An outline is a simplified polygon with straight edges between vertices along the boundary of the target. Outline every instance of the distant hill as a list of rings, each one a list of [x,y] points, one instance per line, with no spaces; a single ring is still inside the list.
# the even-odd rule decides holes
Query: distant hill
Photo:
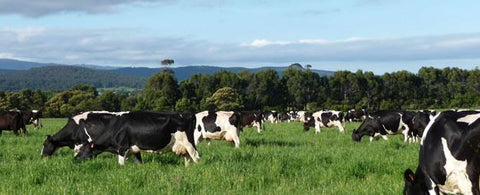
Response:
[[[258,72],[263,70],[272,69],[278,72],[280,76],[284,70],[289,67],[268,67],[254,68],[230,67],[203,66],[185,66],[183,67],[179,67],[171,68],[175,73],[176,78],[180,81],[187,79],[193,74],[210,74],[224,70],[236,73],[243,71],[248,71],[254,73]],[[108,71],[115,73],[144,77],[149,77],[156,73],[161,72],[163,68],[157,68],[135,67],[128,68],[121,68],[110,70]],[[333,75],[334,71],[312,70],[321,76],[328,75]]]
[[[139,77],[128,75],[117,74],[103,70],[96,70],[87,68],[72,66],[48,66],[46,67],[32,68],[28,70],[19,71],[15,71],[11,73],[0,75],[0,91],[9,90],[16,91],[24,88],[48,90],[64,90],[81,83],[91,85],[100,88],[111,88],[118,87],[139,88],[143,88],[146,82],[146,77]]]
[[[154,74],[162,71],[162,68],[133,67],[127,68],[119,68],[110,66],[88,65],[61,65],[50,63],[42,63],[30,62],[8,59],[0,59],[0,90],[17,90],[25,88],[33,89],[54,90],[64,90],[80,83],[88,84],[100,88],[118,88],[122,87],[131,88],[144,88],[147,79]],[[232,67],[202,66],[184,66],[171,68],[175,73],[175,77],[180,81],[190,78],[192,74],[212,74],[224,70],[236,73],[243,71],[248,71],[254,73],[268,69],[273,69],[281,76],[283,71],[289,67],[266,67],[254,68]],[[321,76],[328,75],[333,75],[334,71],[313,70],[312,71],[317,73]],[[301,67],[296,67],[302,69]]]

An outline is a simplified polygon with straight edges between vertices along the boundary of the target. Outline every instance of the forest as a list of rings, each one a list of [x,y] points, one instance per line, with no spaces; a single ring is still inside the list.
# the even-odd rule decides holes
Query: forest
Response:
[[[331,109],[345,111],[352,108],[364,108],[370,111],[392,109],[405,109],[474,108],[480,105],[480,70],[476,68],[472,70],[467,70],[456,68],[447,68],[441,69],[430,67],[423,67],[416,73],[405,71],[400,71],[378,75],[371,72],[359,70],[355,72],[345,71],[336,71],[333,76],[321,76],[307,69],[295,65],[283,71],[281,76],[274,70],[266,70],[255,73],[244,71],[237,73],[222,71],[211,74],[194,74],[188,79],[179,82],[174,76],[172,70],[166,69],[150,77],[144,89],[135,91],[122,91],[100,90],[90,85],[80,84],[63,91],[38,90],[24,89],[16,92],[10,91],[0,91],[0,110],[15,109],[41,109],[44,117],[64,117],[88,110],[106,110],[110,111],[141,110],[200,111],[209,109],[226,110],[275,110],[279,111],[294,110],[310,110]]]

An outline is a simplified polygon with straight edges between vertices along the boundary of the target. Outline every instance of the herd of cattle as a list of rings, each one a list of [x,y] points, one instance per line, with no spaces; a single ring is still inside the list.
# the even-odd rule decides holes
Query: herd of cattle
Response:
[[[345,113],[338,111],[324,110],[313,113],[309,113],[304,111],[279,113],[274,111],[263,112],[257,111],[206,111],[195,114],[184,112],[165,112],[143,111],[121,112],[93,111],[85,112],[69,118],[67,124],[54,135],[48,135],[41,150],[42,156],[51,156],[59,147],[68,147],[74,150],[74,158],[83,160],[92,158],[103,152],[109,152],[118,155],[118,163],[123,165],[128,157],[133,155],[136,162],[141,162],[141,152],[161,153],[170,151],[185,157],[185,165],[192,161],[196,163],[201,159],[196,147],[201,140],[222,139],[234,143],[235,147],[240,147],[239,134],[245,126],[255,126],[259,134],[265,129],[264,124],[267,120],[272,123],[298,121],[303,123],[304,130],[308,131],[310,127],[314,127],[316,134],[321,132],[321,128],[336,126],[343,134],[345,122],[362,122],[358,129],[354,129],[352,136],[353,141],[360,141],[363,136],[369,136],[371,141],[376,137],[380,136],[387,141],[387,135],[403,134],[405,142],[416,142],[420,140],[419,164],[415,172],[410,169],[406,170],[404,174],[405,181],[404,194],[436,194],[440,193],[461,194],[480,194],[480,122],[480,111],[460,111],[454,110],[444,111],[438,114],[434,111],[423,110],[414,112],[410,111],[383,111],[368,113],[364,110],[350,110]],[[41,126],[38,111],[13,111],[0,111],[0,135],[3,130],[13,130],[16,136],[21,129],[27,135],[25,124],[33,124],[36,128]]]

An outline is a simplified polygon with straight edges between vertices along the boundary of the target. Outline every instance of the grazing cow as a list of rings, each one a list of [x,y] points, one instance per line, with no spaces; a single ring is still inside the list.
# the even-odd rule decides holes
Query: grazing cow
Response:
[[[88,147],[83,147],[75,158],[84,160],[94,157],[96,150],[103,150],[114,151],[118,156],[118,163],[123,166],[127,158],[133,154],[138,154],[142,152],[161,153],[171,151],[179,155],[184,155],[186,167],[192,159],[197,164],[200,158],[194,142],[194,132],[195,118],[193,114],[187,113],[163,112],[139,111],[133,111],[114,118],[107,129],[96,139],[91,139]]]
[[[236,111],[216,111],[218,112],[210,111],[204,111],[196,114],[195,137],[195,144],[196,144],[203,139],[207,139],[208,144],[210,139],[223,139],[230,142],[234,142],[235,146],[237,149],[240,145],[239,135],[242,130],[242,122],[241,113]]]
[[[304,131],[308,131],[310,127],[315,127],[315,132],[316,134],[321,132],[321,127],[329,127],[336,126],[338,127],[340,132],[344,133],[344,128],[342,122],[343,117],[343,113],[340,111],[318,111],[320,112],[315,112],[311,117],[307,117],[307,121],[304,124]]]
[[[257,127],[257,132],[260,133],[261,133],[262,130],[264,130],[264,126],[262,120],[262,113],[259,111],[243,111],[241,112],[242,122],[242,126],[252,126]]]
[[[415,173],[408,168],[404,173],[405,184],[404,189],[404,194],[480,194],[479,185],[479,181],[480,171],[479,167],[480,159],[479,147],[480,143],[480,111],[444,111],[434,117],[427,126],[422,136],[419,157],[419,163]]]
[[[352,139],[355,141],[360,141],[362,137],[366,135],[370,136],[370,141],[372,141],[374,137],[378,136],[382,136],[383,139],[388,140],[387,135],[400,134],[404,134],[404,142],[407,142],[409,137],[408,135],[411,128],[412,124],[413,113],[408,111],[379,111],[379,112],[369,115],[356,131],[355,129],[352,134]]]
[[[69,118],[65,126],[59,131],[53,135],[47,135],[46,139],[43,144],[42,153],[41,151],[42,156],[51,156],[59,148],[66,146],[74,150],[74,155],[75,157],[83,146],[88,145],[91,139],[96,138],[105,132],[107,128],[113,120],[112,119],[118,116],[128,113],[129,112],[117,112],[95,111],[89,111]]]
[[[270,121],[272,123],[278,123],[278,113],[275,111],[266,111],[264,112],[263,113],[263,120],[266,121]]]
[[[13,130],[13,131],[15,135],[19,135],[18,131],[21,130],[23,131],[24,135],[28,135],[23,118],[21,113],[16,111],[0,111],[0,135],[2,134],[2,130]]]
[[[290,121],[294,120],[293,112],[291,113],[280,113],[278,116],[278,120],[282,122],[289,121],[287,122],[292,122]]]
[[[359,122],[366,119],[366,113],[365,109],[350,109],[352,110],[348,110],[346,115],[345,116],[345,121],[352,122]]]

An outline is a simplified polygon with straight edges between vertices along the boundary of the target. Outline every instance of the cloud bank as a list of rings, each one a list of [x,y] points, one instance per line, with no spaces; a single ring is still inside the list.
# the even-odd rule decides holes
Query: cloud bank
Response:
[[[34,60],[42,62],[55,62],[71,64],[85,63],[107,65],[147,66],[158,65],[160,60],[166,58],[174,58],[177,64],[189,65],[200,64],[225,65],[255,65],[255,63],[280,64],[295,62],[340,62],[350,63],[358,61],[377,63],[382,62],[434,60],[453,60],[480,59],[480,33],[466,34],[395,38],[375,37],[355,37],[338,40],[316,39],[284,40],[276,40],[260,39],[237,43],[216,43],[179,37],[137,37],[132,29],[94,29],[78,31],[67,29],[39,28],[0,28],[0,41],[4,46],[0,48],[0,57]]]

